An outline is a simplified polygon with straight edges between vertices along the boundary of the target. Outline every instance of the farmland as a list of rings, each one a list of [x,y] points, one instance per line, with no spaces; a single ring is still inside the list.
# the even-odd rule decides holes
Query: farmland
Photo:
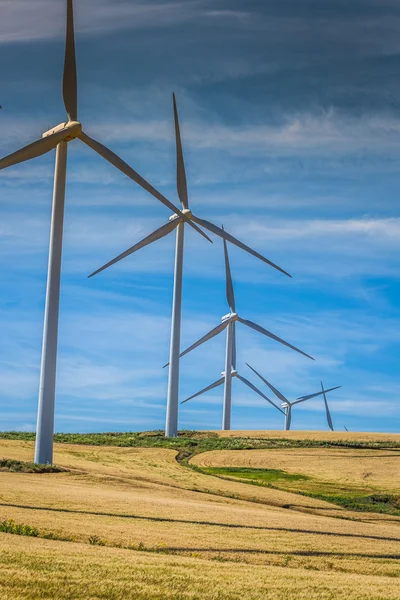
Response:
[[[56,597],[54,590],[63,589],[63,598],[175,598],[180,599],[209,598],[346,599],[399,599],[400,518],[395,509],[400,493],[400,436],[372,434],[334,434],[311,432],[233,432],[223,435],[185,432],[175,440],[167,440],[155,432],[144,434],[106,434],[56,437],[55,452],[56,472],[36,472],[28,466],[34,454],[31,434],[0,434],[0,456],[7,460],[0,469],[0,526],[1,597],[6,599]],[[392,504],[385,510],[376,504],[366,508],[353,501],[370,495],[391,497]],[[346,505],[337,500],[345,495],[353,500]]]

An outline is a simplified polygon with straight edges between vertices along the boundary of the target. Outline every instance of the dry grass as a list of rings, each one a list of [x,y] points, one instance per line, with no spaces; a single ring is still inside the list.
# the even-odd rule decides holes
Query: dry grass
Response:
[[[220,479],[185,468],[177,463],[175,451],[166,449],[99,447],[58,444],[55,449],[55,463],[71,471],[51,474],[0,472],[0,520],[9,519],[36,527],[43,533],[55,532],[80,544],[17,537],[0,533],[0,563],[7,576],[0,579],[1,598],[150,598],[254,598],[311,599],[315,598],[382,599],[395,598],[400,568],[399,561],[400,519],[381,515],[351,513],[327,503],[289,493]],[[0,456],[32,461],[32,442],[0,440]],[[163,549],[177,556],[164,556],[117,549],[111,546],[136,546],[140,543],[148,550]],[[196,460],[228,460],[227,456],[245,457],[249,451],[221,452],[197,456]],[[334,476],[324,451],[337,452],[339,462],[343,451],[322,448],[312,450],[320,453],[321,467]],[[283,461],[288,450],[253,451],[263,460],[264,453]],[[88,546],[88,536],[97,536],[111,547],[105,548]],[[312,463],[304,458],[305,449],[290,450],[301,465]],[[361,587],[360,574],[372,583]],[[64,596],[54,594],[57,585],[62,586]],[[355,520],[336,519],[333,515]],[[168,595],[168,581],[173,591]],[[350,469],[352,478],[359,476]],[[221,564],[215,560],[231,560]]]
[[[106,492],[106,506],[110,507],[109,498],[118,489],[118,496],[114,509],[125,511],[127,505],[119,492],[129,488],[128,501],[131,507],[132,494],[140,507],[143,498],[147,509],[148,504],[155,504],[155,514],[169,515],[171,509],[175,513],[175,503],[179,504],[183,489],[261,502],[271,506],[281,507],[285,505],[290,505],[304,511],[320,509],[322,514],[330,511],[333,515],[343,510],[318,500],[300,498],[295,495],[268,489],[256,488],[203,475],[191,470],[183,468],[176,462],[176,451],[167,449],[103,447],[55,444],[55,463],[73,471],[57,478],[58,485],[49,490],[49,502],[56,502],[56,506],[71,506],[71,494],[66,494],[66,485],[70,490],[74,489],[73,481],[79,481],[78,488],[85,482],[93,491],[88,490],[84,493],[90,496],[94,506],[104,506],[102,499],[104,495],[98,488],[97,484],[101,483],[112,488]],[[20,493],[13,487],[14,475],[10,478],[3,476],[2,497],[18,498],[20,504],[27,495],[40,498],[42,494],[41,482],[46,475],[40,480],[26,478],[21,480],[29,484],[29,490],[23,485]],[[32,456],[33,448],[32,442],[0,440],[0,454],[25,460]],[[192,515],[192,509],[185,501],[188,516]],[[77,469],[81,470],[82,474],[72,472]],[[166,512],[160,507],[160,503],[166,507]],[[170,488],[167,495],[165,487]],[[201,500],[196,496],[195,502]],[[51,480],[55,482],[54,474]],[[204,501],[209,501],[208,496]]]
[[[280,469],[290,473],[298,473],[324,480],[363,486],[367,485],[381,491],[400,491],[400,450],[365,450],[338,448],[292,448],[294,449],[254,450],[246,450],[238,451],[224,450],[204,453],[191,460],[199,466],[228,467],[243,467],[273,469]]]
[[[244,598],[249,600],[394,600],[399,598],[397,579],[374,575],[359,575],[343,573],[321,572],[299,568],[293,569],[271,566],[267,569],[232,562],[218,563],[195,558],[154,555],[123,550],[95,547],[34,539],[15,539],[11,545],[6,535],[0,533],[0,561],[2,576],[0,580],[0,591],[2,600],[33,600],[41,598],[126,600],[132,598],[139,600],[238,600]]]
[[[338,441],[357,442],[371,442],[375,441],[384,442],[400,442],[400,434],[376,433],[361,432],[317,431],[303,431],[293,430],[289,431],[275,430],[257,430],[259,431],[250,430],[242,431],[233,430],[229,431],[224,431],[212,432],[220,437],[230,437],[253,438],[267,439],[276,438],[296,440]]]

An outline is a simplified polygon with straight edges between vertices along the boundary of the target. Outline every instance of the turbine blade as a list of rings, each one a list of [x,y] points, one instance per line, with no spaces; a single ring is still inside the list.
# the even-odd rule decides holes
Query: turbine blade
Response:
[[[149,235],[109,262],[91,274],[89,278],[97,274],[126,257],[140,249],[158,240],[165,236],[176,228],[181,219],[178,218],[174,220],[169,222],[153,232]]]
[[[22,148],[0,160],[0,170],[8,167],[40,156],[52,150],[53,149],[70,134],[70,129],[65,128],[38,140]]]
[[[317,394],[314,394],[309,397],[310,396],[305,397],[301,399],[296,400],[290,403],[293,405],[297,405],[295,404],[301,403],[310,399],[311,398],[321,395],[321,393]]]
[[[333,424],[330,412],[326,398],[325,396],[324,398],[325,406],[327,419],[328,425],[332,431],[334,431]]]
[[[313,360],[316,360],[310,356],[296,347],[285,341],[262,327],[251,321],[243,319],[238,316],[238,320],[245,325],[274,340],[284,345]]]
[[[211,339],[223,331],[229,324],[230,320],[228,320],[222,323],[213,329],[208,333],[192,345],[185,350],[180,354],[180,358],[192,351],[194,349]],[[170,364],[168,363],[163,366],[163,368],[167,367]]]
[[[285,414],[283,410],[282,410],[271,400],[265,395],[255,386],[248,380],[236,373],[236,377],[252,390],[259,395],[278,410],[283,414]]]
[[[223,377],[218,380],[205,388],[181,402],[181,404],[185,403],[194,398],[200,395],[223,384],[225,378]]]
[[[305,396],[299,397],[297,400],[305,401],[306,400],[319,396],[323,394],[322,390],[321,392],[316,393]],[[324,391],[326,393],[340,388],[342,386],[337,386]]]
[[[328,425],[332,431],[334,430],[332,421],[328,405],[326,397],[326,392],[324,389],[323,384],[321,381],[321,386],[323,394],[325,407],[326,411],[326,414]]]
[[[295,405],[301,403],[310,399],[310,397],[306,397],[302,399],[301,399],[291,402],[292,405]],[[311,395],[311,398],[321,395],[323,394],[320,394],[322,393],[318,394]]]
[[[77,76],[76,67],[75,44],[73,6],[73,0],[67,0],[67,19],[66,36],[65,55],[63,81],[63,98],[65,107],[68,115],[69,121],[77,121]]]
[[[175,123],[176,151],[177,177],[177,189],[179,198],[184,209],[188,209],[188,197],[187,184],[184,161],[183,154],[180,131],[179,120],[176,102],[175,94],[173,94],[174,121]]]
[[[78,137],[86,144],[106,160],[130,178],[172,211],[172,212],[177,214],[187,223],[205,238],[212,243],[211,239],[183,213],[132,168],[116,154],[102,144],[93,139],[83,132],[81,132]]]
[[[235,322],[233,322],[232,325],[232,366],[235,371],[236,369],[237,358],[236,341],[236,333]]]
[[[285,396],[270,383],[258,372],[252,367],[247,363],[246,364],[263,382],[268,386],[278,399],[279,399],[283,402],[290,404],[290,403]]]
[[[278,270],[287,276],[291,277],[291,275],[269,260],[257,252],[253,250],[248,246],[236,238],[219,227],[215,225],[208,221],[199,218],[192,215],[192,219],[201,226],[222,238],[242,249]]]
[[[233,284],[232,279],[228,253],[227,244],[225,238],[223,238],[224,252],[225,263],[226,279],[226,294],[228,305],[233,313],[235,313],[235,304]],[[224,232],[224,228],[222,225],[222,229]]]

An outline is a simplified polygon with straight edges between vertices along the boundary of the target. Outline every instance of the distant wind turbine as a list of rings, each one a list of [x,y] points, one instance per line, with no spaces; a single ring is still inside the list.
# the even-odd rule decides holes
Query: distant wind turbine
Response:
[[[170,360],[166,366],[170,365],[169,374],[165,436],[170,437],[176,437],[178,429],[178,407],[179,373],[180,343],[182,292],[183,264],[184,236],[184,222],[182,215],[190,222],[194,222],[211,232],[237,246],[288,276],[291,276],[278,266],[221,228],[208,221],[196,217],[189,208],[189,201],[178,114],[175,96],[173,93],[173,104],[175,128],[177,173],[176,174],[178,196],[182,206],[182,212],[171,216],[167,223],[91,274],[89,278],[97,274],[140,249],[162,238],[176,229],[176,244],[171,332],[170,349]]]
[[[213,329],[203,337],[181,353],[181,357],[190,352],[205,342],[211,339],[226,329],[226,344],[225,369],[220,379],[186,399],[182,403],[186,402],[212,389],[224,384],[224,395],[222,429],[229,430],[231,425],[231,408],[232,386],[232,378],[236,377],[280,411],[284,412],[250,382],[239,374],[236,369],[236,322],[239,322],[256,331],[296,351],[313,360],[312,357],[252,321],[241,318],[236,312],[235,299],[227,246],[225,239],[223,239],[224,249],[226,280],[226,292],[227,302],[230,309],[230,313],[222,317],[222,323]]]
[[[326,414],[327,420],[328,425],[331,430],[334,431],[332,420],[327,400],[326,393],[340,388],[342,386],[339,386],[325,390],[321,380],[321,389],[322,391],[317,393],[306,396],[301,397],[295,401],[295,404],[305,401],[318,396],[323,395]]]
[[[327,393],[340,388],[342,386],[338,386],[325,390],[321,382],[322,391],[320,392],[300,397],[294,401],[290,401],[276,388],[269,382],[257,371],[247,363],[246,363],[249,368],[269,387],[276,397],[282,401],[282,407],[285,412],[285,419],[284,430],[290,430],[292,413],[292,407],[297,404],[301,403],[312,398],[322,395],[324,396],[324,400],[328,425],[333,432],[333,425],[326,397],[326,393]]]
[[[48,269],[42,353],[35,458],[36,463],[52,463],[53,449],[54,416],[59,307],[62,243],[68,142],[78,138],[165,205],[183,221],[187,222],[205,237],[209,239],[203,231],[116,154],[84,133],[77,112],[77,76],[76,67],[73,4],[72,0],[67,0],[67,19],[65,56],[63,80],[63,98],[68,120],[44,133],[40,139],[18,150],[12,154],[0,160],[0,170],[40,156],[56,148],[56,156]]]

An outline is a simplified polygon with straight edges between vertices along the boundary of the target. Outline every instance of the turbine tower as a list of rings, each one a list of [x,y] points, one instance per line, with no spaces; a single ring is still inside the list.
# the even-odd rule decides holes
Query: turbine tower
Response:
[[[276,405],[257,388],[246,379],[239,375],[236,369],[236,322],[241,323],[254,330],[296,351],[313,360],[313,358],[304,352],[252,321],[241,318],[236,311],[234,292],[227,246],[225,239],[223,239],[225,264],[226,284],[226,292],[227,302],[231,312],[222,317],[222,323],[213,329],[203,337],[181,353],[181,357],[190,352],[205,342],[211,339],[226,329],[226,342],[225,369],[220,379],[186,399],[182,403],[186,402],[212,389],[224,384],[224,394],[222,428],[224,430],[229,430],[231,426],[232,379],[236,377],[282,412],[284,412]]]
[[[209,239],[201,229],[117,155],[102,144],[85,134],[78,119],[77,102],[77,83],[73,7],[73,0],[67,0],[67,16],[65,57],[63,79],[63,98],[68,120],[44,133],[40,139],[18,150],[12,154],[0,160],[0,170],[40,156],[54,149],[56,153],[50,240],[42,353],[35,456],[35,462],[43,464],[52,463],[53,449],[54,417],[59,304],[63,227],[67,158],[67,144],[76,138],[78,138],[170,209],[173,213],[177,213],[179,219],[187,222],[205,237]]]
[[[322,391],[312,394],[300,397],[294,401],[290,401],[257,371],[247,363],[246,363],[249,368],[269,387],[276,397],[282,401],[282,407],[284,410],[285,417],[284,430],[290,430],[292,414],[292,407],[295,405],[310,399],[323,395],[325,406],[328,425],[333,432],[333,426],[331,417],[326,397],[327,393],[340,388],[342,386],[338,386],[325,390],[321,382]]]
[[[290,277],[288,273],[266,258],[219,227],[210,222],[195,216],[189,208],[189,201],[179,122],[175,94],[173,94],[173,103],[176,145],[176,160],[177,170],[176,175],[177,191],[182,207],[182,211],[172,215],[167,223],[91,274],[89,278],[97,274],[140,249],[162,238],[176,229],[176,242],[173,297],[170,351],[169,368],[168,391],[165,433],[166,437],[176,437],[178,429],[178,406],[180,347],[182,291],[184,236],[184,216],[186,221],[193,222],[228,241]]]

